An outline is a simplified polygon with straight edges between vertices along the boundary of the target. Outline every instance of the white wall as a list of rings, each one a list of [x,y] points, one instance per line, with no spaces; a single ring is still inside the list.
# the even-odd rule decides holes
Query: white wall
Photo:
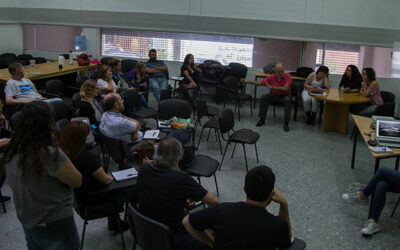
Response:
[[[8,52],[17,54],[22,54],[23,52],[23,30],[22,25],[18,24],[0,24],[0,34],[2,34],[0,37],[0,54]]]

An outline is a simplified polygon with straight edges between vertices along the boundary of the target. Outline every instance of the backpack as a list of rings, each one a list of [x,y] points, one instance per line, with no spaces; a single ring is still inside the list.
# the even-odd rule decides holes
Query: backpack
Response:
[[[182,169],[185,169],[195,164],[196,163],[196,159],[195,152],[196,149],[194,145],[186,145],[184,146],[183,147],[183,156],[179,163],[179,167]]]

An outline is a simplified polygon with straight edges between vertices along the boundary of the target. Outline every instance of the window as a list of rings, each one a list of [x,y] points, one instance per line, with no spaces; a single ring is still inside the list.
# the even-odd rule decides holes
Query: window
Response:
[[[351,45],[335,44],[321,43],[317,49],[316,58],[316,65],[324,65],[328,67],[331,74],[342,74],[345,72],[347,65],[352,64],[358,66],[359,58],[360,46]]]
[[[148,59],[148,51],[152,48],[157,49],[157,59],[173,61],[183,61],[186,54],[190,53],[194,55],[196,63],[200,63],[208,59],[218,61],[225,65],[234,62],[239,62],[251,68],[253,60],[253,38],[222,36],[197,34],[165,32],[144,31],[115,29],[102,29],[102,56],[130,57],[135,58]]]

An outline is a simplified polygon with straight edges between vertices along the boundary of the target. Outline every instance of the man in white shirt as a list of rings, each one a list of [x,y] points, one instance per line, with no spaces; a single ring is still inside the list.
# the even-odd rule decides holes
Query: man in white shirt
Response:
[[[59,98],[54,98],[46,100],[41,94],[40,95],[31,80],[24,78],[24,69],[20,63],[13,63],[9,65],[9,73],[11,74],[12,78],[7,81],[5,89],[6,103],[9,105],[13,105],[24,104],[29,103],[36,100],[45,100],[46,102],[57,101],[63,101]]]

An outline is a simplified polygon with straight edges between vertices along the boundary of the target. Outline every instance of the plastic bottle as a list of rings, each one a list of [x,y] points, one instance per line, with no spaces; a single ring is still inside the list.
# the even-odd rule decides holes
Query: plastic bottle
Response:
[[[58,60],[59,69],[61,70],[63,67],[65,60],[65,59],[60,53]]]
[[[69,51],[69,64],[72,65],[73,64],[73,60],[72,51]]]

